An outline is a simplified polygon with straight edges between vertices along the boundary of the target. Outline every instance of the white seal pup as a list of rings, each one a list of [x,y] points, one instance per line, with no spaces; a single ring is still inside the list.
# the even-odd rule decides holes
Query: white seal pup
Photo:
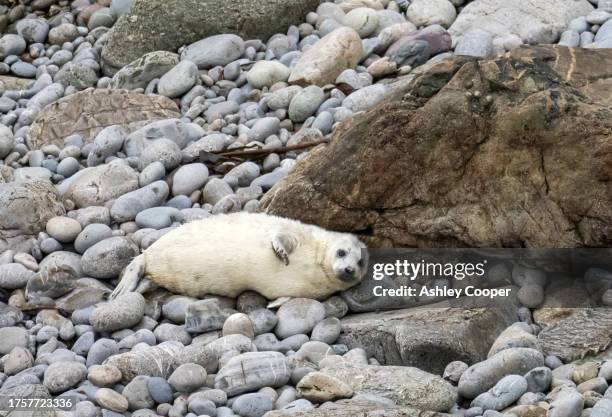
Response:
[[[365,246],[354,235],[328,231],[317,226],[304,224],[298,221],[269,215],[242,212],[226,215],[218,215],[184,224],[163,236],[132,261],[123,272],[120,282],[112,294],[111,298],[133,291],[145,291],[147,286],[139,285],[140,280],[144,275],[153,284],[165,288],[174,293],[198,297],[210,294],[234,298],[246,290],[256,291],[270,300],[291,297],[323,299],[336,292],[345,290],[359,283],[365,274],[367,265]]]

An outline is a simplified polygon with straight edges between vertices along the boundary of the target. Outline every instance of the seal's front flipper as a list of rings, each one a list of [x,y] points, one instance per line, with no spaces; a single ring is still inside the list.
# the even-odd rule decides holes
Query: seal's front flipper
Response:
[[[142,254],[133,259],[127,267],[122,272],[120,281],[115,289],[112,293],[109,298],[114,299],[121,295],[134,291],[138,286],[140,279],[143,277],[145,269],[145,256]]]
[[[280,297],[270,302],[267,306],[268,309],[273,309],[278,308],[292,299],[292,297]]]
[[[289,265],[289,256],[295,248],[297,242],[295,238],[289,234],[283,233],[276,233],[272,238],[271,244],[273,250],[278,258],[283,261],[285,265]]]

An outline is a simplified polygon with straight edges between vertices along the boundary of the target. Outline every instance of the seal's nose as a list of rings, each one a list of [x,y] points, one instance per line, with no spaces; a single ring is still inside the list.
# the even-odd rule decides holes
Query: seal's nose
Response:
[[[355,271],[354,268],[348,267],[346,267],[344,271],[347,275],[351,275],[354,274]]]

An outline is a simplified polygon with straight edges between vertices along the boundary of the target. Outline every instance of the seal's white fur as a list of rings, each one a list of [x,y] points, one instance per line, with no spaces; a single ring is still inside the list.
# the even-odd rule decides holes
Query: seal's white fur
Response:
[[[113,297],[136,289],[138,281],[143,274],[154,283],[175,293],[197,297],[212,294],[235,298],[246,290],[256,291],[269,299],[288,297],[325,298],[338,291],[347,289],[359,282],[365,273],[366,266],[361,253],[365,246],[353,235],[327,231],[317,226],[307,225],[297,221],[269,215],[244,213],[219,215],[185,224],[163,236],[140,255],[127,267]],[[275,252],[275,246],[288,249],[288,265]],[[341,278],[344,270],[354,270],[354,276]]]

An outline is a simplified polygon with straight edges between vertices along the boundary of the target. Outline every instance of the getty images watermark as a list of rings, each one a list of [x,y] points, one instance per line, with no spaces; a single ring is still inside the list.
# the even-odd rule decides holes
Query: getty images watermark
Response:
[[[361,308],[395,308],[431,304],[446,300],[454,306],[493,306],[502,299],[528,300],[531,307],[551,306],[556,307],[612,307],[612,249],[582,249],[367,249],[368,269],[362,283],[342,295],[357,312]]]

